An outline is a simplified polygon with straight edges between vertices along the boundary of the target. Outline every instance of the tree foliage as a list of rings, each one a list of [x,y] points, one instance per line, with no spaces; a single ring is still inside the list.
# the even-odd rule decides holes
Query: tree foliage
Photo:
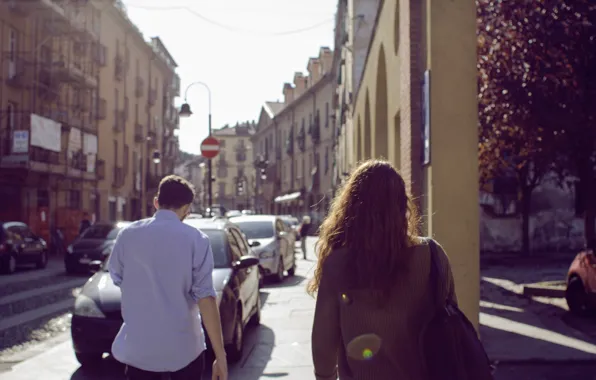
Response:
[[[596,2],[589,0],[548,1],[544,0],[477,0],[478,20],[478,60],[480,144],[481,177],[485,180],[509,170],[517,174],[522,189],[531,190],[548,170],[555,167],[562,176],[574,175],[582,181],[588,194],[596,194],[594,154],[596,131]],[[586,235],[593,234],[594,205],[586,204],[591,211],[586,213]]]

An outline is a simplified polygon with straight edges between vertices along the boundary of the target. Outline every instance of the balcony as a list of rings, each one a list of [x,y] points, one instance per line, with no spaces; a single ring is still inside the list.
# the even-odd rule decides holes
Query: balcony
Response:
[[[113,187],[122,187],[124,184],[124,171],[122,167],[113,167],[113,171],[112,184]]]
[[[117,110],[115,111],[114,120],[114,126],[113,128],[115,132],[123,132],[125,127],[125,125],[126,115],[124,110]]]
[[[135,90],[135,96],[138,98],[142,97],[145,92],[145,83],[142,77],[138,76],[136,77]]]
[[[175,97],[179,97],[181,94],[181,83],[180,78],[178,75],[174,75],[173,84],[172,86],[173,94]]]
[[[94,66],[88,62],[84,63],[80,62],[67,61],[65,57],[61,56],[55,61],[51,65],[55,78],[63,82],[80,85],[84,87],[93,89],[98,86],[97,72]]]
[[[125,72],[125,65],[124,58],[119,54],[117,54],[114,60],[114,76],[115,80],[120,81],[124,80]]]
[[[297,143],[300,150],[300,151],[304,152],[306,148],[306,134],[304,128],[304,126],[302,126],[299,131],[298,135],[297,136]]]
[[[155,105],[157,101],[157,90],[155,89],[150,89],[148,95],[148,103],[150,107],[155,106]]]
[[[25,16],[35,12],[51,18],[66,20],[66,11],[61,1],[47,0],[35,0],[23,1],[15,0],[13,1],[7,1],[9,10],[17,14]]]
[[[134,134],[134,138],[136,143],[142,143],[144,140],[143,125],[139,123],[136,123],[135,126]]]
[[[308,133],[310,136],[313,143],[314,144],[318,144],[320,141],[320,120],[318,116],[317,116],[309,127]]]
[[[149,129],[147,133],[147,140],[153,143],[153,145],[156,144],[157,139],[157,135],[155,129]]]

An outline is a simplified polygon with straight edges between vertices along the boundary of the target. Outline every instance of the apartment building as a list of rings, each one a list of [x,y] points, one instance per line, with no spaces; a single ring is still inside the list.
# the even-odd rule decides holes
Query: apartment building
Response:
[[[178,143],[175,131],[178,127],[178,116],[172,101],[180,92],[180,82],[175,70],[177,65],[159,38],[152,38],[149,43],[127,16],[125,9],[113,4],[104,8],[102,12],[100,42],[104,46],[105,62],[100,74],[99,96],[101,108],[107,109],[99,123],[99,148],[97,202],[96,218],[102,220],[134,220],[150,215],[154,212],[153,201],[160,180],[163,175],[173,173],[175,159],[178,153]]]
[[[255,176],[253,162],[253,148],[251,140],[256,126],[255,122],[238,123],[234,126],[227,126],[213,131],[212,135],[220,141],[220,151],[217,157],[212,161],[212,176],[214,180],[212,190],[213,204],[229,210],[240,210],[251,209],[253,204],[255,181]],[[205,175],[205,181],[209,176]],[[207,183],[203,186],[207,189]]]
[[[98,119],[105,110],[96,106],[100,68],[105,58],[99,42],[100,11],[90,2],[56,2],[48,0],[32,1],[12,1],[0,3],[0,49],[2,53],[0,81],[0,219],[26,221],[36,234],[48,239],[52,229],[60,228],[69,240],[77,234],[83,210],[94,210],[97,181],[96,158],[98,151]]]
[[[308,60],[306,76],[301,71],[294,74],[293,83],[285,83],[283,88],[284,102],[266,102],[262,108],[253,142],[256,155],[266,157],[268,161],[266,183],[259,187],[259,197],[263,198],[267,208],[265,212],[287,214],[309,214],[317,221],[321,220],[328,208],[332,194],[332,181],[335,126],[332,115],[333,85],[332,69],[333,53],[330,48],[322,47],[318,56]]]
[[[337,141],[335,153],[336,161],[335,172],[333,178],[333,185],[336,189],[346,178],[356,163],[356,157],[354,143],[354,126],[352,116],[354,104],[354,95],[358,90],[362,77],[380,3],[380,0],[339,0],[336,16],[335,43],[333,70],[335,78],[333,108],[334,117],[337,121]]]
[[[198,155],[197,157],[191,158],[180,163],[174,169],[173,173],[182,177],[189,181],[195,188],[196,195],[192,206],[193,212],[202,213],[205,207],[206,201],[205,202],[206,196],[204,178],[206,166],[206,159]]]

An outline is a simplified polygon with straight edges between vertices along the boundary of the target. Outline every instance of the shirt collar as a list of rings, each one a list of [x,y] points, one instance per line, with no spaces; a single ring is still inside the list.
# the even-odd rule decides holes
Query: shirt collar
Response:
[[[154,219],[165,220],[173,220],[180,221],[179,217],[178,216],[174,211],[168,210],[157,210],[154,216],[156,218]]]

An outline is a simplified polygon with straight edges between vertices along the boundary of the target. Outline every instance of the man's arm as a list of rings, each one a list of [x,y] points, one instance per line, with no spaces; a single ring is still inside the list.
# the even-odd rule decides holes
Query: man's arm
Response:
[[[108,260],[108,270],[111,278],[116,286],[120,286],[123,280],[123,255],[124,245],[123,230],[121,230],[116,238],[112,251]]]
[[[208,335],[214,352],[217,358],[225,357],[225,353],[219,309],[216,300],[216,293],[213,285],[212,274],[214,266],[212,250],[208,239],[198,236],[195,242],[193,256],[193,283],[191,293],[194,300],[198,302],[199,309],[202,317],[203,323]]]

